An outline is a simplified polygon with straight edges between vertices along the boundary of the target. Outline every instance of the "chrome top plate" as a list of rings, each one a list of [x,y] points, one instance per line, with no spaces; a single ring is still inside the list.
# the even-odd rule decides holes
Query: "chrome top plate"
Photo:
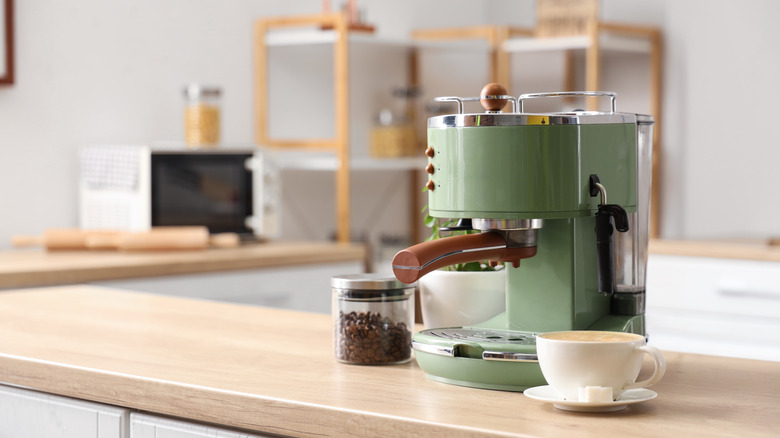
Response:
[[[428,128],[473,127],[504,126],[531,126],[564,125],[613,124],[632,124],[637,123],[637,115],[630,113],[570,112],[572,113],[543,113],[539,114],[501,113],[489,113],[455,114],[436,116],[428,119]]]

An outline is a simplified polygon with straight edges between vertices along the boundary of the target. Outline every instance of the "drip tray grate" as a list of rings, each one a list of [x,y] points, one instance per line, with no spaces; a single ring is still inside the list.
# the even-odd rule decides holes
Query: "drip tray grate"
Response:
[[[536,334],[527,332],[504,331],[496,330],[485,330],[462,328],[442,328],[440,329],[431,329],[422,331],[421,334],[425,334],[445,339],[485,343],[520,344],[534,344]]]

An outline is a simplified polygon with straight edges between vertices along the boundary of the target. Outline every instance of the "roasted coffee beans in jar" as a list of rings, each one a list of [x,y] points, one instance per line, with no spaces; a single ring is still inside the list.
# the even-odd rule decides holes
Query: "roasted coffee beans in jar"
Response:
[[[220,141],[220,109],[219,100],[222,92],[219,88],[202,86],[197,84],[190,84],[184,89],[185,103],[185,140],[188,147],[195,148],[212,148],[217,147]]]
[[[411,358],[411,338],[414,327],[414,292],[415,286],[402,283],[393,277],[374,274],[338,275],[331,279],[332,293],[332,306],[334,330],[334,348],[336,359],[345,363],[370,365],[393,364],[408,362]]]

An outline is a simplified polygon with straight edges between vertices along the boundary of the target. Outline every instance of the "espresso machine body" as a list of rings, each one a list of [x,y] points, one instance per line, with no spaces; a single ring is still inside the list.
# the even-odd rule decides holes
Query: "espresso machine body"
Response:
[[[520,96],[513,106],[522,108],[525,99],[566,94],[603,95],[612,98],[612,112],[580,111],[536,114],[514,111],[445,115],[428,119],[429,212],[434,217],[463,219],[480,232],[484,243],[476,244],[460,236],[444,238],[448,244],[426,242],[399,253],[393,263],[397,277],[403,281],[419,278],[433,266],[448,264],[447,259],[484,257],[504,261],[507,272],[506,312],[472,327],[449,327],[428,329],[416,334],[413,339],[416,360],[431,379],[449,383],[490,389],[521,390],[545,383],[536,361],[535,336],[539,333],[563,330],[615,330],[645,335],[644,312],[644,273],[646,262],[652,132],[652,117],[614,111],[613,93],[552,93]],[[487,98],[510,100],[511,96],[493,95]]]

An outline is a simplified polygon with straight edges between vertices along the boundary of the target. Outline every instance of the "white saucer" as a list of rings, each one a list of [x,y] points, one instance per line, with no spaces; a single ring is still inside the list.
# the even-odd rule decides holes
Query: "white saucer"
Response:
[[[525,389],[524,394],[529,398],[541,401],[553,403],[553,406],[560,410],[583,412],[608,412],[622,410],[629,404],[637,403],[653,399],[658,396],[656,392],[643,388],[626,390],[617,400],[609,402],[590,402],[570,401],[566,400],[556,391],[548,385]]]

